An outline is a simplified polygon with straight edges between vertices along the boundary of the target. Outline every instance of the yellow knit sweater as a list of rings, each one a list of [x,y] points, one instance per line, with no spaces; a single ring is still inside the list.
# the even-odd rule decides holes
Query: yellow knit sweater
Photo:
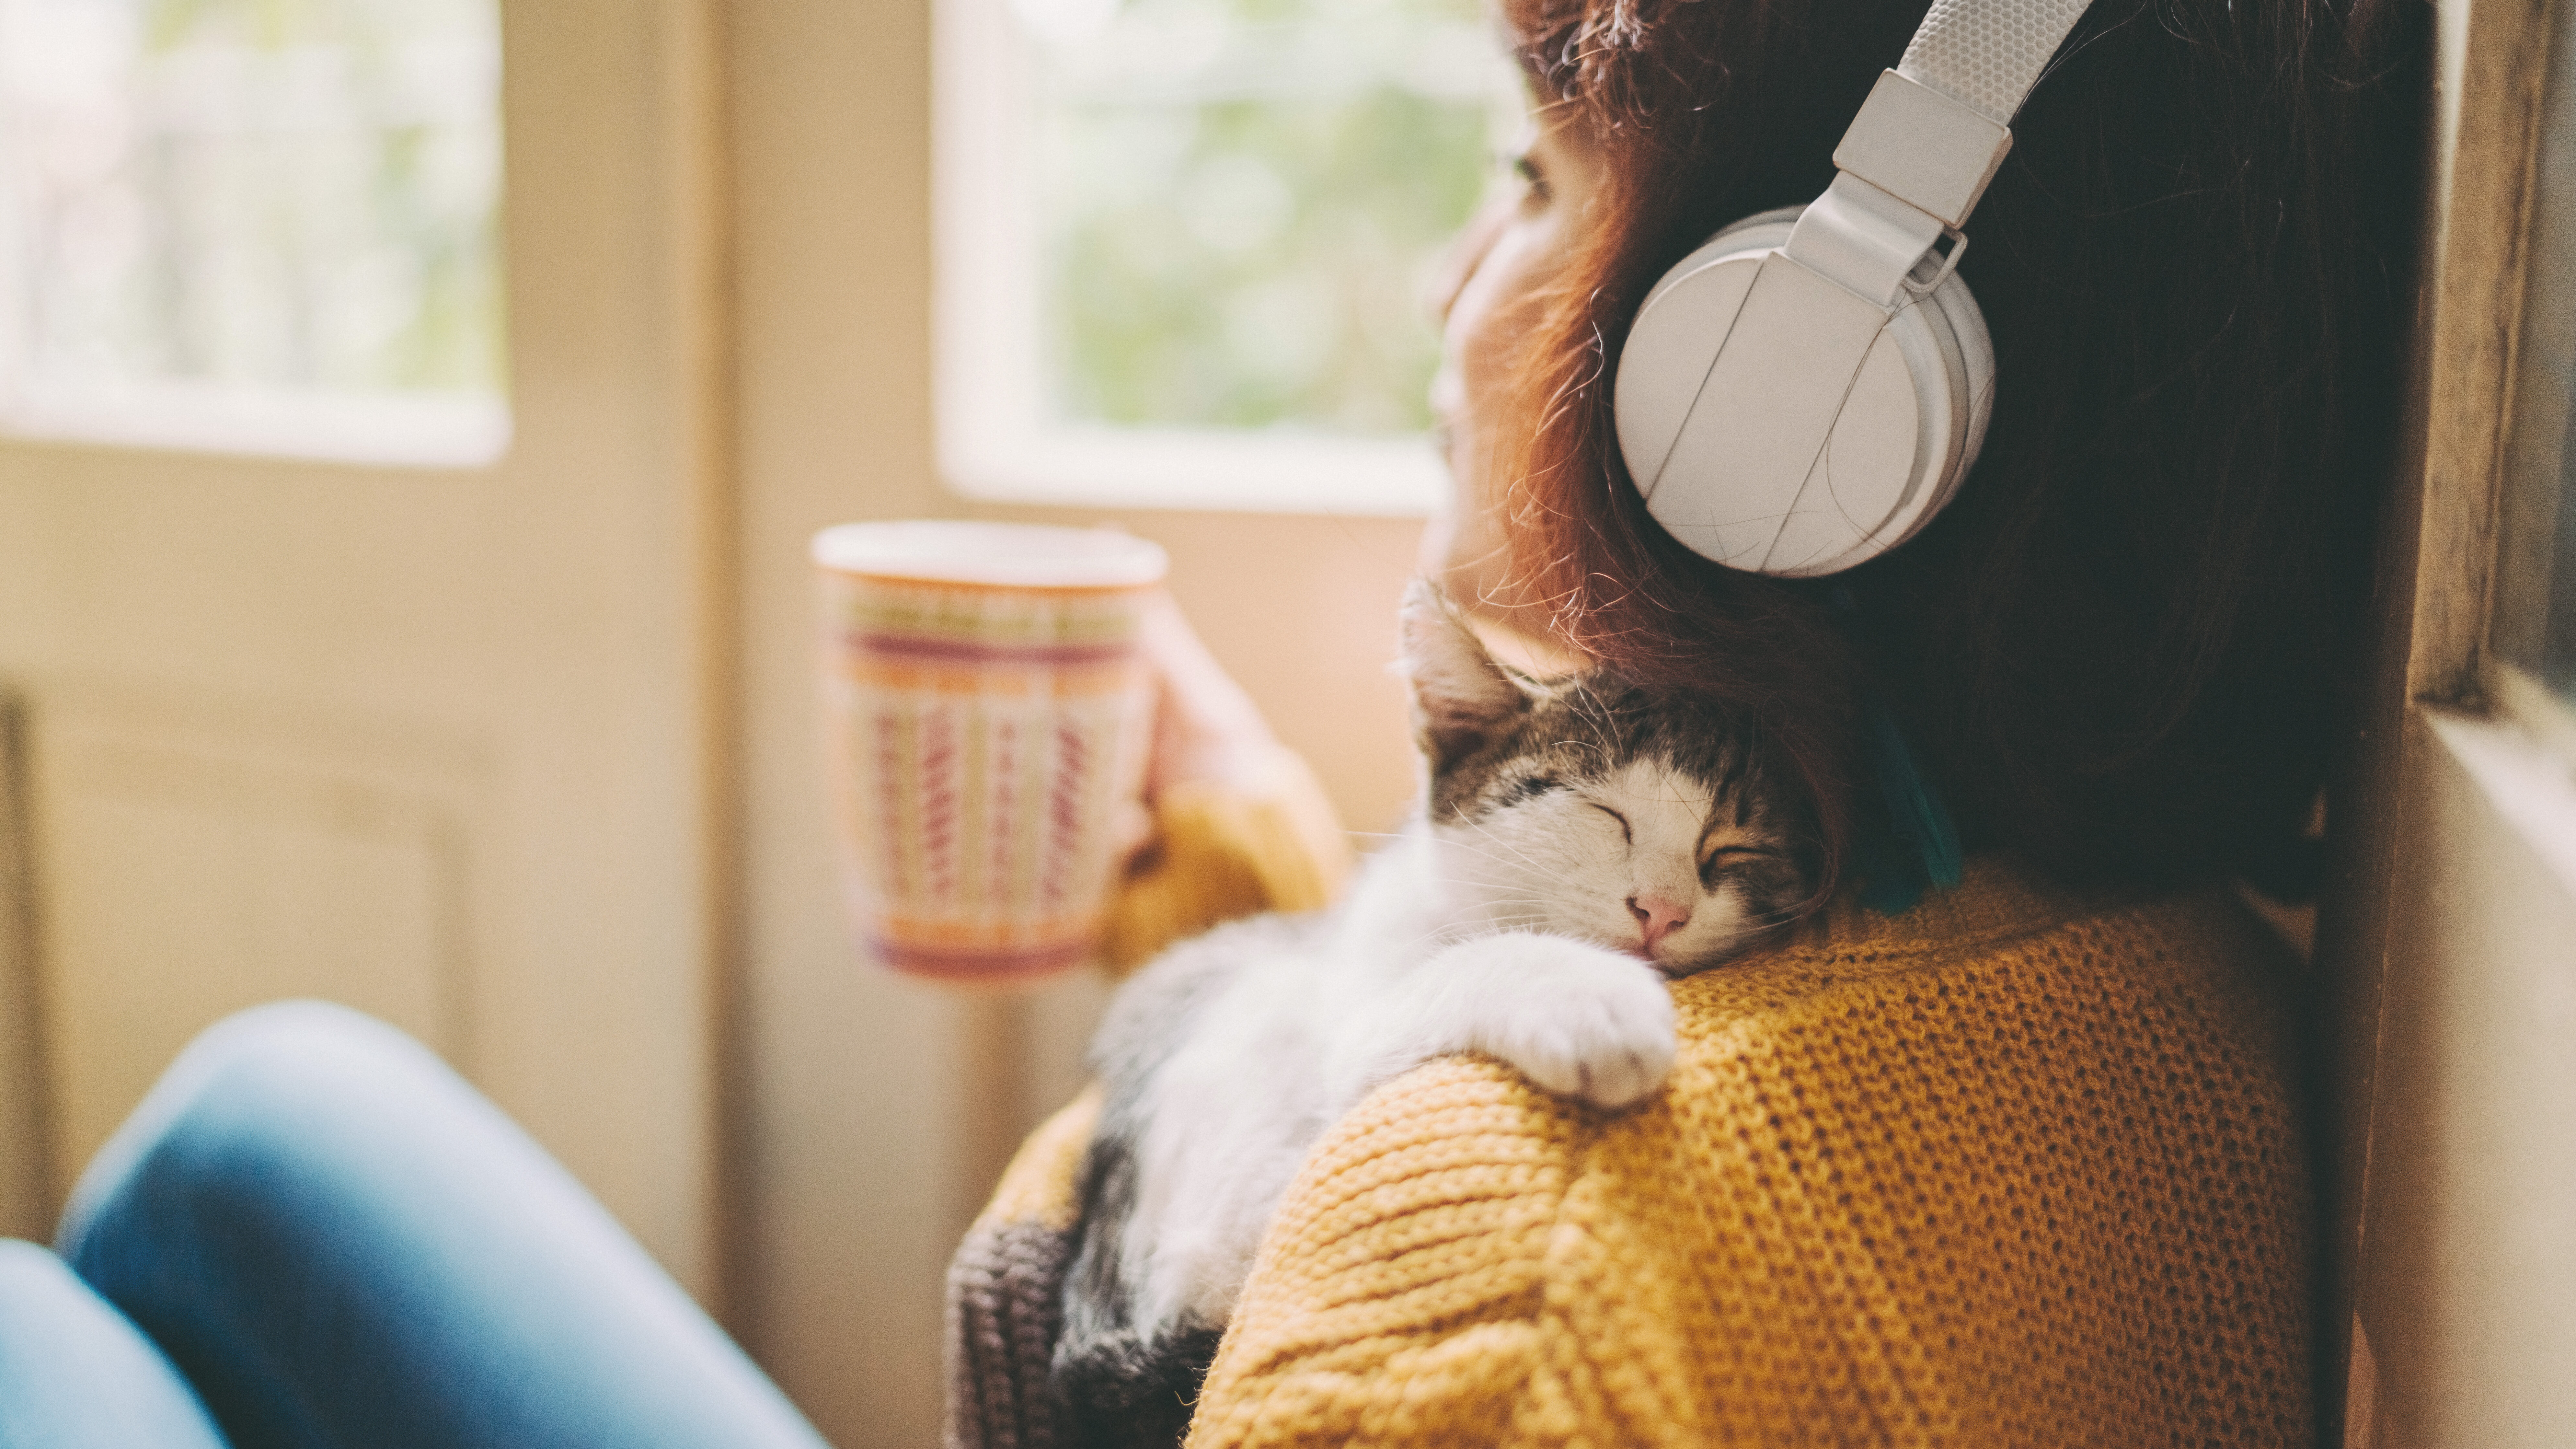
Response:
[[[1994,860],[1978,860],[1966,883],[1893,920],[1838,906],[1780,947],[1677,984],[1681,1054],[1665,1091],[1627,1114],[1602,1114],[1544,1094],[1491,1060],[1444,1059],[1387,1084],[1318,1143],[1275,1220],[1197,1407],[1190,1444],[2303,1445],[2309,1441],[2309,1195],[2274,993],[2279,950],[2233,902],[2214,896],[2127,903],[2064,898]],[[1092,1104],[1083,1100],[1030,1140],[978,1231],[1066,1228]]]

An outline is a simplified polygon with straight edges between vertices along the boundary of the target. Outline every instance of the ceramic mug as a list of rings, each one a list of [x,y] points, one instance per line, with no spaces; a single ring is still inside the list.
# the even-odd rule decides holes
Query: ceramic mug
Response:
[[[845,897],[864,943],[886,965],[910,975],[962,983],[1011,983],[1046,976],[1090,960],[1106,926],[1122,802],[1136,798],[1150,741],[1153,701],[1137,638],[1147,601],[1166,571],[1159,546],[1113,531],[945,521],[841,524],[813,539],[823,620],[823,688],[829,765]]]

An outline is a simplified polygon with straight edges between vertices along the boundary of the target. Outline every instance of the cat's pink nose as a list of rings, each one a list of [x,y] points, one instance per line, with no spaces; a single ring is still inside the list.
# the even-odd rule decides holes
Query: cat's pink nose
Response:
[[[1688,906],[1675,904],[1659,896],[1641,893],[1627,898],[1627,905],[1641,932],[1641,949],[1650,952],[1659,940],[1688,923],[1691,914]]]

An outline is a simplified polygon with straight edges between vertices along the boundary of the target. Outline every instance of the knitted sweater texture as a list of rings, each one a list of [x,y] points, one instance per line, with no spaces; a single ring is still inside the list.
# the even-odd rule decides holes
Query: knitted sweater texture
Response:
[[[1681,1054],[1666,1089],[1637,1110],[1607,1115],[1549,1096],[1491,1060],[1443,1059],[1385,1085],[1318,1143],[1275,1219],[1195,1411],[1191,1445],[2305,1445],[2310,1437],[2310,1196],[2277,994],[2287,967],[2259,926],[2218,895],[2128,902],[2065,898],[1998,861],[1978,860],[1965,883],[1892,920],[1843,905],[1780,947],[1676,984]],[[1065,1230],[1090,1107],[1080,1102],[1030,1142],[977,1233],[1027,1243]]]

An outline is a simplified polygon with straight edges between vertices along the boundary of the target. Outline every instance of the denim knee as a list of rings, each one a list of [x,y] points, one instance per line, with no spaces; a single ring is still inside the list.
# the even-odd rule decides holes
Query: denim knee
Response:
[[[223,1441],[200,1403],[163,1354],[127,1318],[75,1276],[57,1256],[37,1244],[0,1239],[0,1449],[105,1449],[147,1445],[172,1449],[219,1449]]]
[[[57,1230],[56,1249],[76,1267],[91,1248],[89,1237],[110,1206],[131,1195],[144,1175],[172,1176],[208,1170],[209,1154],[186,1150],[210,1122],[222,1122],[225,1140],[219,1155],[225,1171],[257,1175],[260,1155],[290,1146],[309,1124],[298,1119],[306,1112],[345,1114],[421,1078],[448,1079],[451,1075],[435,1056],[397,1029],[349,1008],[326,1002],[296,999],[251,1008],[216,1022],[193,1040],[92,1160],[75,1187]]]

